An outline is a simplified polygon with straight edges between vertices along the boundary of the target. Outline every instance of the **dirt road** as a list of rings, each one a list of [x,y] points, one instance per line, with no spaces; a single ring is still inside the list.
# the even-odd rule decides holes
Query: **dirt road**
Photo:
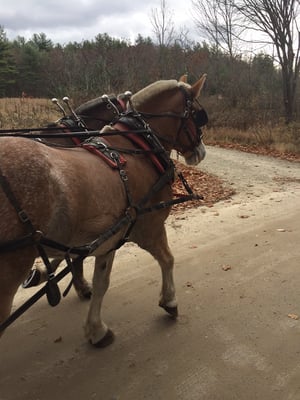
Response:
[[[231,200],[219,203],[211,208],[203,207],[169,218],[168,225],[170,243],[176,258],[175,274],[180,315],[177,322],[171,321],[157,305],[160,282],[160,271],[152,258],[129,243],[119,251],[112,276],[111,288],[105,299],[103,317],[116,334],[116,342],[103,350],[92,349],[84,340],[82,327],[88,304],[79,301],[73,291],[54,310],[43,299],[10,327],[0,341],[0,400],[185,400],[300,400],[300,317],[300,238],[300,164],[218,148],[208,148],[207,157],[200,168],[224,179],[236,189],[237,193]],[[31,289],[19,290],[16,305],[31,293]],[[91,277],[91,268],[87,267],[87,275]],[[67,286],[67,278],[60,287]]]

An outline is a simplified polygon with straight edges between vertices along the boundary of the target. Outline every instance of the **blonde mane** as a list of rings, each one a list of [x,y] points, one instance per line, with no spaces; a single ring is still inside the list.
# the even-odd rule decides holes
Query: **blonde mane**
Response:
[[[163,80],[157,81],[147,86],[139,91],[133,95],[132,99],[137,107],[142,103],[149,99],[158,95],[162,93],[162,91],[168,91],[180,86],[185,86],[189,87],[190,86],[182,82],[178,82],[178,81],[174,79],[175,80]]]

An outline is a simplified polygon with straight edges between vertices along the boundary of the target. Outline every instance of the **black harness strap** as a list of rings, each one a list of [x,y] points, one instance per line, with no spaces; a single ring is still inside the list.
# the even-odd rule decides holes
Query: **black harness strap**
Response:
[[[173,199],[169,201],[159,203],[154,205],[150,207],[145,207],[140,210],[139,209],[139,214],[143,214],[155,211],[162,209],[168,208],[174,205],[182,203],[187,201],[194,200],[202,200],[203,198],[202,196],[194,194],[190,194],[192,195],[186,195],[176,199]]]
[[[49,292],[54,286],[49,287],[49,281],[46,284],[12,313],[10,315],[5,321],[0,324],[0,332],[3,332],[7,328],[18,318],[42,297],[46,294],[48,300],[49,302]],[[83,256],[80,256],[73,260],[71,266],[68,262],[66,267],[56,275],[54,276],[52,281],[55,285],[65,277],[71,270],[76,264],[83,261],[85,257]],[[64,297],[67,292],[68,287],[64,293]],[[56,297],[58,293],[54,293]]]
[[[44,236],[43,235],[40,239],[40,243],[45,246],[55,249],[67,254],[72,254],[79,255],[85,257],[87,257],[91,251],[89,244],[81,246],[75,247],[70,247],[58,242]]]
[[[31,245],[34,243],[33,234],[31,233],[29,234],[24,236],[20,238],[15,239],[6,241],[4,243],[0,243],[0,253],[12,251]]]
[[[46,294],[48,299],[49,285],[48,281],[44,286],[25,302],[8,317],[4,322],[0,324],[0,332],[4,331],[10,325],[34,304],[43,296]],[[68,265],[55,276],[52,282],[54,281],[56,285],[62,279],[70,272],[70,266]],[[73,265],[77,262],[81,262],[84,257],[79,257],[72,261]]]

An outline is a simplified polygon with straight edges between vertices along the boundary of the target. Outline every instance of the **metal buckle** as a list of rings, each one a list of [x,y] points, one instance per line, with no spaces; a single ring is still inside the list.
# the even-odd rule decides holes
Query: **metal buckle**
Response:
[[[19,219],[20,219],[22,223],[25,223],[29,221],[29,217],[28,216],[24,210],[22,210],[18,212]]]
[[[123,181],[128,181],[128,177],[125,170],[120,170],[119,172],[120,176]]]
[[[119,160],[119,154],[117,152],[113,151],[110,152],[110,157],[114,160]]]
[[[106,151],[107,149],[107,145],[100,140],[102,139],[99,139],[95,141],[96,145],[99,149],[101,151]]]

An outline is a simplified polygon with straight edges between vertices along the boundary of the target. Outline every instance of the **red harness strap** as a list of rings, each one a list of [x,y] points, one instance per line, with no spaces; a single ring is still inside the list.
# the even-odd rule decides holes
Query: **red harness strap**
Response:
[[[164,173],[165,169],[161,163],[156,155],[152,152],[150,151],[152,150],[148,143],[140,136],[134,133],[127,133],[126,136],[128,138],[136,145],[140,148],[144,150],[149,151],[148,155],[151,160],[160,173]],[[128,131],[128,129],[127,125],[117,122],[114,126],[114,128],[120,131]]]
[[[72,140],[75,145],[80,145],[81,143],[81,139],[78,137],[71,137]],[[68,134],[70,132],[69,130]]]
[[[109,156],[111,150],[107,149],[102,151],[97,148],[97,144],[93,145],[88,143],[84,143],[80,144],[81,147],[98,156],[104,160],[110,167],[114,168],[118,168],[119,166],[114,159]],[[120,153],[119,156],[119,161],[120,165],[124,165],[126,164],[126,160]],[[101,143],[102,143],[107,146],[111,146],[109,142],[103,138],[101,138]]]

